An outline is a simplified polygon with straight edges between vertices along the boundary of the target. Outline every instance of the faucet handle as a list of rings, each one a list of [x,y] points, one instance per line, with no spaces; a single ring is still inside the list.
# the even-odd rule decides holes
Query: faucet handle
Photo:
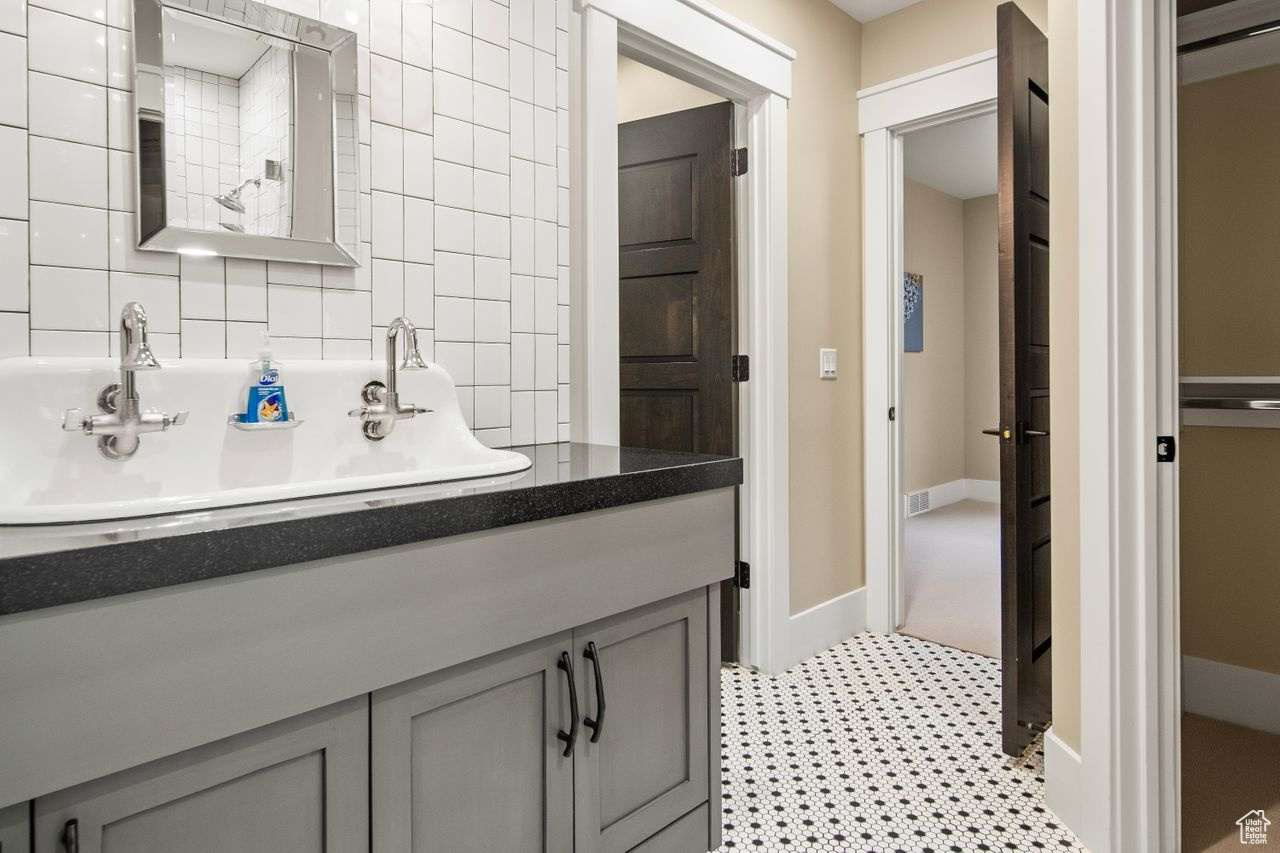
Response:
[[[166,414],[164,417],[164,424],[163,429],[185,425],[190,411],[183,410],[178,412],[172,416]]]
[[[72,408],[64,411],[62,426],[62,431],[73,432],[81,432],[85,430],[86,426],[81,408]]]

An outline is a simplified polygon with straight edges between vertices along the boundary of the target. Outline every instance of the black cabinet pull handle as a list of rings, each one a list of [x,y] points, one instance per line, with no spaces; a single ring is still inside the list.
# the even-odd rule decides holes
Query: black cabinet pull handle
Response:
[[[593,743],[598,742],[601,736],[605,717],[606,703],[598,649],[593,641],[589,641],[584,651],[584,657],[591,661],[593,665],[596,698],[597,714],[594,719],[588,717],[584,718],[585,725],[593,730],[589,741]]]
[[[563,651],[556,667],[565,673],[568,681],[571,719],[570,727],[568,732],[559,730],[556,737],[567,744],[562,754],[567,757],[572,755],[579,727],[579,710],[574,673],[570,655],[568,651]]]
[[[61,837],[61,842],[64,853],[79,853],[78,832],[78,819],[69,819],[64,825]]]

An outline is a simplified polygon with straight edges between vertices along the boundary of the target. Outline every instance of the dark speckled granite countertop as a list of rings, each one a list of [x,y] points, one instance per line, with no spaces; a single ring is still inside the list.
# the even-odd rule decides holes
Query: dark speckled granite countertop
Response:
[[[0,528],[0,615],[9,614],[446,537],[742,484],[742,460],[734,458],[568,443],[512,448],[532,458],[533,466],[525,472],[498,478],[286,501],[201,512],[108,522]]]

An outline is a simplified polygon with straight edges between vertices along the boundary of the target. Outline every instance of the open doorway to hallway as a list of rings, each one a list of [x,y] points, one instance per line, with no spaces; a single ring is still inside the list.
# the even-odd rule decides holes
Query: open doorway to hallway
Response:
[[[982,432],[999,423],[997,144],[997,115],[993,112],[952,123],[933,126],[904,135],[903,253],[905,274],[902,392],[903,476],[903,600],[901,632],[990,657],[1000,657],[1000,465],[998,440]]]

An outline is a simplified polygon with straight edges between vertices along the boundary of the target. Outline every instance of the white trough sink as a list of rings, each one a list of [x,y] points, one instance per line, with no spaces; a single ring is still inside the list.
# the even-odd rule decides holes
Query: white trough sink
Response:
[[[184,409],[190,413],[185,424],[142,436],[138,453],[126,461],[112,461],[99,454],[96,437],[62,430],[64,410],[78,408],[87,416],[98,413],[96,399],[102,387],[119,381],[118,361],[110,358],[13,358],[0,360],[0,392],[11,408],[0,429],[0,525],[66,523],[159,515],[308,497],[500,476],[526,470],[532,463],[523,454],[484,447],[466,426],[450,376],[440,367],[398,373],[400,401],[433,410],[398,422],[389,436],[375,443],[363,438],[359,419],[346,414],[361,405],[360,390],[369,380],[385,381],[382,361],[287,361],[280,364],[289,410],[304,422],[293,429],[242,431],[228,424],[228,417],[241,411],[250,368],[246,360],[186,359],[162,362],[162,369],[135,373],[142,410],[174,414]]]

